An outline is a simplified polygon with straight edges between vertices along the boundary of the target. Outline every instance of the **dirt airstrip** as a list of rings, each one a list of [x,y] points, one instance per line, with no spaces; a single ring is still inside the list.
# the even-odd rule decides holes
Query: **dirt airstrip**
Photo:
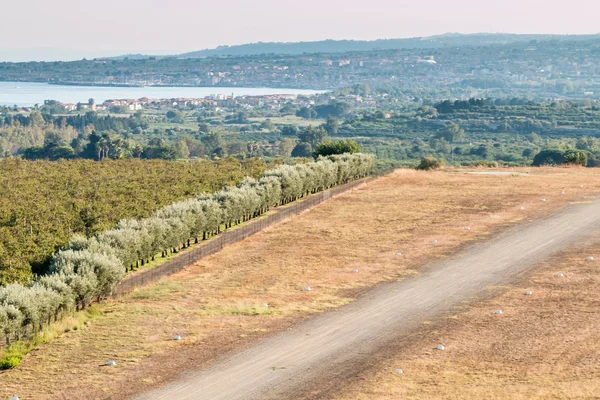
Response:
[[[19,369],[0,374],[0,397],[18,394],[22,398],[127,398],[177,380],[212,364],[215,359],[239,349],[251,348],[268,336],[289,328],[294,332],[306,316],[371,296],[367,289],[379,283],[406,279],[407,283],[436,270],[423,267],[434,266],[453,252],[516,224],[538,219],[572,202],[587,202],[600,190],[600,176],[587,169],[531,169],[527,175],[468,175],[461,172],[418,172],[401,170],[352,192],[335,198],[311,210],[228,248],[159,283],[101,306],[90,327],[70,332],[28,355]],[[293,367],[274,363],[269,371],[287,373]],[[109,359],[117,360],[118,368],[99,367]],[[176,333],[184,338],[179,343],[171,340]]]

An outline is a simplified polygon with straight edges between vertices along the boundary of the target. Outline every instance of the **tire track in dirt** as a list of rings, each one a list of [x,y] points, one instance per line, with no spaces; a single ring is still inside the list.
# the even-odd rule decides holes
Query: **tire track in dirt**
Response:
[[[206,370],[182,376],[180,380],[138,397],[139,400],[185,399],[263,399],[310,398],[318,393],[312,392],[310,383],[341,379],[360,372],[361,361],[368,360],[372,355],[385,350],[386,344],[409,333],[423,321],[450,312],[453,307],[484,293],[486,287],[506,284],[556,252],[562,250],[587,234],[595,227],[600,226],[600,200],[588,204],[572,205],[549,217],[532,223],[519,225],[487,241],[474,244],[445,260],[431,265],[421,275],[404,281],[382,284],[367,293],[353,303],[310,319],[294,329],[268,338],[249,349],[217,362]]]

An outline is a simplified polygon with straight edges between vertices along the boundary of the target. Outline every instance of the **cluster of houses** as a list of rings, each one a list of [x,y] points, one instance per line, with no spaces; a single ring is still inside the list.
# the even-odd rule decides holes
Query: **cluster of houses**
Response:
[[[130,111],[135,111],[147,109],[193,108],[203,107],[208,108],[232,108],[236,107],[245,108],[251,108],[262,107],[275,109],[283,104],[299,101],[300,105],[310,105],[315,103],[309,96],[302,96],[290,94],[281,94],[254,96],[248,95],[240,96],[217,94],[199,98],[181,98],[159,99],[152,99],[145,97],[137,99],[115,99],[107,100],[101,104],[96,104],[91,100],[87,103],[79,103],[75,104],[67,103],[61,105],[68,111],[79,111],[88,110],[97,111],[110,110],[116,107],[126,108]]]

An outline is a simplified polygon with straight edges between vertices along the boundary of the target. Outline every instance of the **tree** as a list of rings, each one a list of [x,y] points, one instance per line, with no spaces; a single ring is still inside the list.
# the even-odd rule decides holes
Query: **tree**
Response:
[[[271,119],[267,118],[266,120],[261,123],[260,127],[261,129],[269,131],[273,131],[275,128],[275,126]]]
[[[294,136],[294,137],[298,135],[298,127],[294,125],[284,125],[281,130],[281,134],[284,136]]]
[[[330,116],[327,117],[327,121],[323,126],[323,127],[327,132],[330,135],[337,135],[339,128],[340,124],[338,120],[334,117],[330,115]]]
[[[280,141],[279,146],[279,154],[284,157],[288,157],[292,154],[291,153],[295,147],[296,144],[294,140],[290,138],[284,138]]]
[[[298,136],[301,142],[309,143],[313,149],[314,148],[325,140],[327,136],[327,131],[321,126],[316,128],[310,125],[298,134]]]
[[[463,129],[461,129],[459,125],[453,122],[449,122],[451,123],[446,124],[444,128],[438,131],[434,136],[437,139],[443,139],[447,142],[451,143],[463,141],[465,138],[465,133]]]
[[[350,105],[344,102],[337,101],[333,101],[328,104],[324,105],[319,105],[314,107],[314,111],[316,111],[318,118],[326,118],[330,116],[338,118],[343,117],[347,113],[350,108]]]
[[[431,156],[427,156],[422,159],[420,163],[417,167],[416,169],[419,170],[427,170],[438,169],[442,167],[444,163],[442,159],[437,159]]]
[[[295,146],[291,153],[292,157],[312,157],[313,149],[311,144],[306,142],[301,142]]]
[[[568,149],[564,154],[564,163],[567,164],[587,166],[588,160],[587,152],[582,150]]]
[[[327,141],[321,144],[316,147],[313,155],[316,159],[320,156],[327,156],[337,154],[344,154],[346,153],[351,154],[360,152],[360,147],[356,141],[352,140],[341,140],[337,141]]]
[[[544,150],[535,155],[533,162],[533,166],[552,165],[560,165],[564,163],[564,153],[559,150]]]
[[[302,107],[296,112],[296,116],[306,119],[313,119],[317,118],[318,113],[312,108],[306,107]]]

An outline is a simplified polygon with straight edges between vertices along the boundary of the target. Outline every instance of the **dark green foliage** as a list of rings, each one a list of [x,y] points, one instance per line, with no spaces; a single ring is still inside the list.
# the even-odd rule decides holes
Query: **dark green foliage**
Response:
[[[294,148],[291,153],[292,157],[303,157],[305,158],[312,157],[313,153],[312,147],[310,143],[309,143],[302,142],[297,144]]]
[[[427,156],[422,159],[420,163],[417,167],[416,169],[421,170],[430,170],[437,169],[441,168],[444,164],[443,160],[441,159],[437,159],[431,156]]]
[[[564,153],[564,163],[567,164],[586,166],[588,165],[588,159],[586,151],[570,149]]]
[[[565,155],[563,151],[557,150],[543,150],[536,155],[533,160],[533,166],[552,165],[560,165],[564,163],[565,159]]]
[[[298,136],[301,142],[309,143],[313,149],[319,144],[323,142],[327,137],[327,132],[322,126],[314,127],[311,125],[299,132]]]
[[[327,141],[321,144],[317,145],[313,155],[316,159],[320,156],[327,156],[337,154],[342,154],[347,153],[351,154],[360,152],[360,146],[353,140],[340,140],[338,141]]]

